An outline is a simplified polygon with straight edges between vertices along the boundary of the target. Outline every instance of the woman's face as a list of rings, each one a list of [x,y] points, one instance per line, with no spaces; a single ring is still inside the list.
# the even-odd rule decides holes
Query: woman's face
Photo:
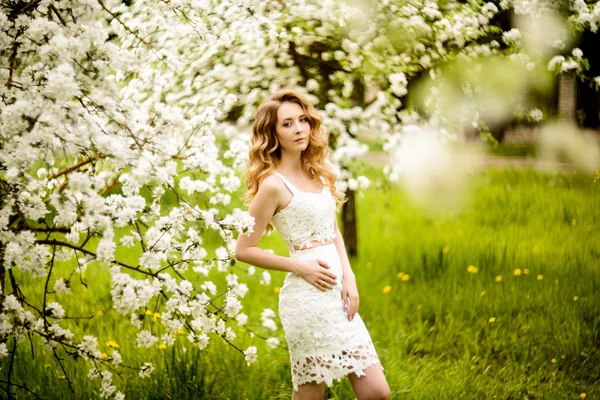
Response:
[[[307,116],[301,106],[295,103],[289,102],[283,102],[279,107],[277,113],[276,133],[278,137],[279,143],[283,151],[294,152],[300,152],[306,149],[309,143],[309,139],[311,128]]]

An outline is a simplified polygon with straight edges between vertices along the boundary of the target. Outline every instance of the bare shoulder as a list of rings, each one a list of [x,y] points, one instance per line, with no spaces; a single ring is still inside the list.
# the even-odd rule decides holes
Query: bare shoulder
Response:
[[[258,192],[260,192],[268,196],[278,196],[285,191],[285,185],[280,178],[274,175],[269,175],[264,177],[259,184]]]

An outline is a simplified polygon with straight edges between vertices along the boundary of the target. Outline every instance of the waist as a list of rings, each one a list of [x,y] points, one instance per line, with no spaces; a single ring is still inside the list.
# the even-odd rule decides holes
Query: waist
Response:
[[[313,247],[300,249],[294,248],[290,249],[290,258],[301,258],[307,256],[313,256],[317,254],[322,255],[337,255],[337,249],[333,240],[324,243],[318,242]]]
[[[334,243],[334,237],[328,239],[322,240],[313,240],[303,246],[293,245],[290,243],[288,243],[288,247],[290,251],[297,251],[308,250],[317,247],[319,247],[332,244]]]

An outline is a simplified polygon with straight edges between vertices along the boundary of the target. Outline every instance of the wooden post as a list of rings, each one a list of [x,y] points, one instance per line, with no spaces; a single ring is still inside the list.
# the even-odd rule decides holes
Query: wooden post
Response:
[[[566,121],[574,121],[576,117],[576,82],[574,77],[563,74],[559,76],[558,87],[558,113],[560,118]]]

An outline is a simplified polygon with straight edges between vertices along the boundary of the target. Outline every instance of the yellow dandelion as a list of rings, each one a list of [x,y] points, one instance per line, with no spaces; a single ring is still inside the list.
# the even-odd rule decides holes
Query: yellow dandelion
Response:
[[[552,363],[556,363],[557,360],[554,358],[552,358],[551,361]]]
[[[523,268],[523,274],[528,275],[529,274],[529,270],[525,268],[524,270]]]
[[[386,294],[390,293],[392,289],[392,287],[388,285],[383,288],[383,293]]]
[[[148,310],[146,310],[145,313],[147,315],[152,315],[153,314],[152,311]]]
[[[163,350],[167,348],[167,345],[163,343],[162,342],[159,346],[159,349],[162,350]]]
[[[503,276],[499,275],[495,277],[495,282],[500,282],[502,281],[502,277]]]
[[[494,317],[490,317],[488,321],[490,323],[492,323],[496,321],[496,318]]]
[[[468,266],[467,270],[468,272],[473,274],[477,273],[478,269],[478,268],[473,265],[469,265],[471,266]]]
[[[367,270],[368,269],[371,269],[372,267],[372,263],[370,262],[369,261],[366,265]]]
[[[102,359],[104,360],[108,359],[108,357],[107,353],[102,353],[101,356]]]
[[[576,225],[576,221],[577,223],[576,219],[573,219],[572,221],[572,225]]]
[[[100,310],[99,309],[96,313],[96,317],[97,315],[98,317],[103,315],[103,312]]]
[[[404,274],[401,278],[402,281],[408,281],[410,279],[410,275],[406,274]]]
[[[274,293],[278,294],[279,292],[280,294],[280,287],[276,287],[273,289]]]
[[[446,254],[450,251],[450,247],[449,246],[445,246],[443,249],[443,253]]]
[[[537,280],[543,280],[544,278],[544,276],[540,274],[537,275]]]
[[[110,340],[105,343],[105,347],[110,348],[119,348],[119,347],[118,343],[114,340]]]
[[[180,335],[184,334],[184,330],[182,329],[178,329],[176,333],[179,335]]]
[[[522,274],[522,270],[519,268],[518,268],[514,270],[514,275],[516,276],[520,276]]]
[[[57,378],[61,379],[66,379],[66,376],[64,375],[62,375]]]
[[[480,294],[480,296],[482,296],[486,295],[486,291],[482,291]]]
[[[398,280],[399,279],[403,279],[401,278],[406,274],[403,272],[399,272],[397,275]]]
[[[587,397],[586,393],[581,393],[579,397],[582,399],[585,399]]]
[[[51,366],[51,364],[45,364],[44,367],[46,368],[50,368]]]
[[[156,319],[159,318],[161,314],[159,313],[154,313],[153,316],[153,321],[154,321],[158,320]]]
[[[574,296],[573,299],[575,301],[576,301],[580,298],[578,296]]]

